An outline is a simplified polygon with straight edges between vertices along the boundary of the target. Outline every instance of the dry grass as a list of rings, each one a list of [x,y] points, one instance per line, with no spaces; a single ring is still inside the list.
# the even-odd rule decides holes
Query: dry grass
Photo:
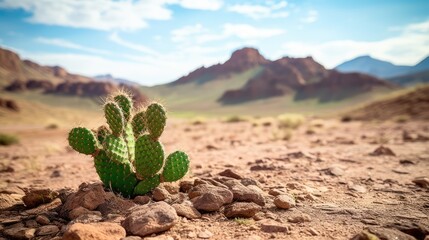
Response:
[[[282,114],[277,117],[278,121],[278,127],[281,128],[295,129],[299,127],[305,120],[305,117],[301,115],[297,114]]]
[[[16,136],[8,134],[0,133],[0,146],[7,146],[19,143],[19,138]]]

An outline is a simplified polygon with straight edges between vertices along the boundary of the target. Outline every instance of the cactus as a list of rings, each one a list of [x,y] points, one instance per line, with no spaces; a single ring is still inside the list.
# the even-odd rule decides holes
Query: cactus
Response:
[[[93,156],[96,171],[106,188],[110,188],[115,192],[127,197],[146,194],[162,182],[172,182],[181,179],[189,170],[189,157],[183,152],[177,151],[169,155],[164,162],[164,150],[159,138],[163,132],[166,124],[166,113],[162,105],[158,103],[152,103],[147,108],[134,113],[132,100],[127,94],[119,93],[109,99],[104,106],[104,111],[108,127],[103,125],[94,131],[81,127],[74,128],[69,132],[68,140],[71,147],[78,152]]]

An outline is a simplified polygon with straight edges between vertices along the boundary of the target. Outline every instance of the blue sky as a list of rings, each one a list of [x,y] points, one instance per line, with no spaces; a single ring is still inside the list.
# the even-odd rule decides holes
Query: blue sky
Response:
[[[84,0],[0,0],[0,46],[14,50],[24,58],[48,65],[60,65],[72,72],[91,76],[101,74],[111,73],[115,76],[133,80],[145,85],[152,85],[172,81],[203,65],[207,66],[225,61],[235,49],[247,46],[256,47],[266,57],[273,60],[283,56],[301,57],[310,55],[326,67],[331,68],[346,60],[362,55],[368,55],[398,64],[412,65],[429,55],[429,1],[370,0],[350,1],[339,0],[289,1],[278,0],[264,1],[214,0],[144,0],[140,1]]]

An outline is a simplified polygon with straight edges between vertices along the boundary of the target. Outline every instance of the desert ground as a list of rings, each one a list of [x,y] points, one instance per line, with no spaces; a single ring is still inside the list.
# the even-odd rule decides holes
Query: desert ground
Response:
[[[202,212],[202,217],[191,219],[180,217],[175,225],[166,231],[150,235],[154,239],[351,239],[360,233],[355,239],[374,239],[374,235],[382,239],[428,239],[429,232],[429,123],[422,121],[358,121],[344,122],[337,119],[322,119],[308,118],[298,126],[281,126],[281,122],[273,118],[262,118],[228,122],[220,120],[204,119],[198,121],[170,119],[161,140],[167,153],[180,149],[188,153],[191,160],[191,169],[182,181],[193,183],[219,178],[219,174],[253,182],[261,189],[265,203],[253,217],[225,217],[224,206],[213,212]],[[36,229],[35,239],[60,239],[63,235],[69,220],[63,218],[52,210],[30,212],[21,199],[25,192],[34,189],[48,189],[59,192],[76,191],[81,184],[100,182],[90,156],[78,154],[69,147],[67,141],[68,127],[48,129],[44,127],[14,126],[0,126],[0,132],[15,134],[20,138],[20,144],[0,147],[0,182],[2,210],[0,216],[2,239],[18,238],[20,234],[5,230],[13,228]],[[295,204],[287,209],[278,208],[273,202],[277,194],[285,194],[295,199]],[[56,225],[58,229],[41,236],[42,221],[33,221],[39,215],[48,216],[51,225]],[[103,215],[97,218],[86,217],[86,222],[113,222],[118,224],[123,217],[113,218]]]

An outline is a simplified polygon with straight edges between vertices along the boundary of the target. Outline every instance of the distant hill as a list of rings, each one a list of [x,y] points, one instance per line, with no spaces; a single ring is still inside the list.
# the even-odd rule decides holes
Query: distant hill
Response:
[[[345,73],[355,72],[368,74],[374,76],[381,78],[387,79],[419,72],[429,70],[429,56],[414,66],[405,66],[395,65],[389,62],[376,59],[369,56],[361,56],[345,62],[334,68],[338,71]]]
[[[429,70],[425,70],[427,71],[422,71],[414,73],[403,75],[387,79],[389,81],[396,84],[404,86],[410,86],[418,84],[425,84],[429,83]]]
[[[30,91],[38,91],[45,94],[51,94],[71,96],[88,97],[96,98],[103,97],[110,93],[117,91],[122,88],[126,89],[134,94],[135,100],[140,103],[146,102],[148,100],[134,84],[127,84],[126,82],[114,81],[96,81],[92,78],[80,75],[70,73],[64,68],[57,66],[43,66],[29,60],[23,60],[15,53],[9,50],[0,48],[0,89],[13,93],[20,93]]]
[[[227,91],[218,99],[222,104],[236,104],[248,101],[295,94],[295,100],[312,99],[317,99],[322,102],[335,101],[339,101],[357,95],[371,91],[377,88],[395,89],[394,85],[385,81],[363,74],[348,74],[326,69],[320,64],[310,57],[302,58],[296,58],[284,57],[275,61],[268,61],[263,64],[264,68],[260,74],[252,78],[241,88]]]
[[[26,81],[30,79],[47,81],[56,84],[67,81],[68,82],[87,82],[92,81],[91,78],[75,74],[68,73],[65,69],[59,66],[42,66],[36,63],[29,60],[22,60],[17,54],[12,51],[6,49],[0,48],[0,86],[4,86],[9,84],[14,81],[19,80]]]
[[[429,120],[429,86],[424,86],[397,96],[382,100],[374,102],[368,105],[347,114],[347,118],[348,117],[354,120],[393,120],[399,117],[404,118],[408,117],[412,119]]]
[[[195,112],[207,114],[247,114],[256,115],[277,114],[285,111],[292,112],[315,112],[343,108],[351,104],[361,104],[372,100],[385,93],[399,89],[395,84],[364,74],[347,74],[327,69],[311,57],[299,58],[283,57],[273,61],[262,56],[256,48],[242,48],[233,52],[230,58],[224,62],[209,66],[204,66],[197,69],[171,83],[152,87],[142,87],[142,90],[152,98],[159,99],[174,111],[191,114]]]
[[[121,78],[117,78],[113,76],[110,74],[105,74],[103,75],[98,75],[93,77],[94,80],[101,81],[116,83],[120,84],[124,84],[132,86],[137,86],[140,84],[136,83],[136,82]]]

